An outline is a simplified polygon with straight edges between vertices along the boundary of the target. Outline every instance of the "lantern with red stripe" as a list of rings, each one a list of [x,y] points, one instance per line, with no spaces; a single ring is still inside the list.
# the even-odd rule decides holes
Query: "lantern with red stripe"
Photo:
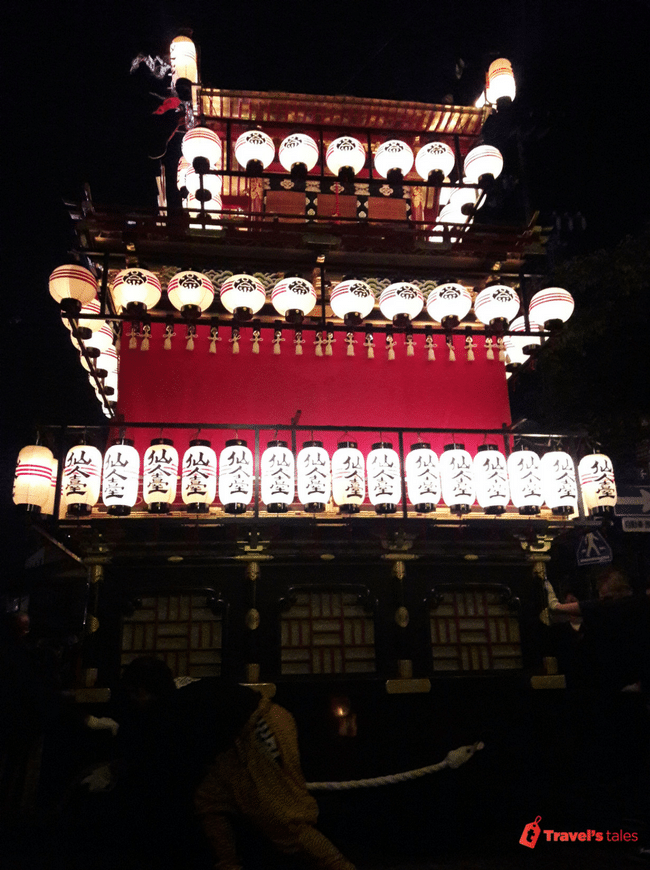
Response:
[[[132,439],[121,437],[113,442],[104,455],[102,482],[102,501],[107,506],[109,515],[122,516],[128,516],[136,503],[138,494],[138,480],[140,465],[140,459],[137,451],[134,447]]]
[[[475,490],[472,458],[462,443],[452,443],[445,446],[440,459],[440,470],[442,494],[443,500],[451,512],[460,514],[469,512],[475,499]]]
[[[187,174],[192,165],[184,156],[180,157],[177,169],[177,186],[182,197],[186,197],[188,193],[186,182]]]
[[[322,441],[315,440],[305,442],[297,458],[297,484],[299,500],[307,512],[312,513],[323,512],[331,496],[331,484],[330,461],[329,456],[323,445]]]
[[[189,167],[186,172],[185,177],[185,186],[188,192],[199,202],[207,202],[211,200],[215,201],[220,200],[222,189],[222,180],[221,176],[213,174],[197,172],[193,167]]]
[[[431,142],[419,149],[415,159],[415,169],[422,179],[440,186],[451,172],[455,164],[455,154],[451,147],[442,141]]]
[[[574,308],[574,300],[570,293],[563,288],[551,287],[538,291],[531,299],[529,309],[529,316],[532,321],[543,324],[546,329],[554,328],[571,318]]]
[[[542,474],[539,456],[534,452],[526,448],[511,452],[507,460],[507,466],[512,503],[518,510],[521,515],[534,515],[539,514],[543,502],[542,481]]]
[[[56,493],[58,473],[59,463],[57,459],[53,457],[51,470],[52,472],[51,482],[48,496],[45,503],[41,509],[41,514],[48,516],[53,516],[56,504]],[[60,507],[66,508],[66,504],[65,496],[61,492]]]
[[[192,40],[185,36],[180,35],[174,38],[171,43],[170,48],[170,62],[172,77],[172,87],[176,89],[180,88],[184,98],[187,95],[181,86],[185,80],[188,84],[198,83],[198,77],[196,48]]]
[[[278,282],[273,289],[271,299],[274,309],[290,323],[300,323],[313,309],[317,300],[317,294],[312,284],[301,277],[286,277]]]
[[[467,315],[471,309],[472,299],[470,291],[465,287],[457,283],[449,282],[437,286],[429,293],[426,305],[429,316],[435,321],[439,322],[446,329],[451,329],[457,326]]]
[[[269,442],[261,458],[261,498],[269,513],[279,513],[286,512],[294,499],[295,489],[295,468],[294,457],[286,442],[281,440],[274,440]]]
[[[354,178],[364,167],[366,160],[366,153],[363,145],[356,139],[350,136],[342,136],[331,142],[327,149],[326,156],[326,162],[328,170],[345,182],[351,182]]]
[[[65,314],[75,316],[79,313],[83,305],[96,298],[97,294],[97,281],[93,273],[81,265],[65,265],[56,268],[51,274],[49,280],[49,292]]]
[[[577,488],[574,463],[570,455],[563,451],[555,450],[548,452],[541,457],[541,465],[542,493],[546,504],[551,510],[553,514],[562,515],[568,515],[577,512]]]
[[[81,444],[71,447],[67,454],[62,474],[62,495],[67,506],[67,513],[80,516],[89,515],[99,498],[101,481],[102,465],[102,456],[99,450],[91,445]]]
[[[365,282],[353,279],[342,281],[333,288],[330,294],[330,305],[334,314],[343,320],[348,327],[357,325],[370,314],[375,304],[375,296],[371,287]]]
[[[541,344],[541,340],[539,336],[521,336],[509,334],[503,337],[504,344],[506,349],[511,366],[518,366],[527,362],[529,354],[535,350],[535,348]],[[526,329],[525,317],[520,316],[515,318],[509,326],[509,333],[520,333],[528,331],[535,332],[539,332],[541,328],[536,322],[529,321],[529,330]]]
[[[225,513],[238,514],[245,512],[253,497],[254,477],[254,464],[253,455],[245,440],[237,439],[228,439],[219,457],[219,481],[218,485],[219,499],[223,505]]]
[[[193,271],[185,271],[177,274],[170,280],[167,290],[168,297],[173,306],[186,317],[196,317],[213,303],[214,295],[214,288],[209,277],[201,273]]]
[[[488,71],[488,79],[486,93],[487,101],[493,105],[502,106],[514,100],[516,93],[516,84],[510,61],[505,58],[498,58],[490,64]]]
[[[107,322],[100,322],[100,328],[91,333],[87,338],[80,342],[71,333],[71,340],[73,344],[81,354],[83,346],[86,357],[95,358],[99,357],[101,354],[109,352],[113,349],[114,334],[112,326]],[[82,363],[88,371],[88,363]],[[85,355],[82,352],[82,361]]]
[[[464,175],[468,184],[478,184],[484,188],[500,175],[503,167],[503,157],[497,148],[487,145],[480,145],[471,150],[467,155],[464,162]]]
[[[440,474],[438,456],[431,448],[431,444],[424,442],[413,444],[405,460],[405,473],[408,499],[419,513],[427,513],[435,511],[441,496]]]
[[[238,162],[246,171],[248,175],[259,176],[273,161],[275,157],[275,147],[272,138],[260,130],[249,130],[239,136],[235,144],[235,156]]]
[[[49,449],[40,445],[31,445],[22,448],[18,455],[13,488],[13,500],[16,505],[25,505],[30,510],[41,510],[46,504],[50,495],[54,456]]]
[[[585,510],[590,515],[610,514],[617,502],[617,493],[613,467],[611,460],[608,456],[601,454],[590,454],[581,459],[578,466],[578,472]]]
[[[249,274],[236,274],[223,283],[220,290],[220,299],[226,310],[233,314],[240,320],[248,320],[263,307],[266,300],[266,291],[261,281]]]
[[[281,142],[278,152],[279,161],[285,170],[291,173],[291,177],[295,180],[303,179],[315,166],[318,161],[319,153],[318,145],[311,136],[300,133],[295,133],[288,136]]]
[[[384,317],[392,321],[395,326],[400,327],[406,326],[421,312],[424,305],[424,298],[422,293],[416,285],[406,282],[397,282],[391,284],[382,291],[379,302],[380,309]]]
[[[182,142],[182,155],[197,172],[205,172],[219,167],[222,155],[222,145],[219,136],[212,130],[206,127],[194,127],[185,133]]]
[[[515,318],[519,310],[520,304],[519,296],[513,288],[502,284],[496,283],[489,285],[479,292],[474,303],[474,309],[477,319],[482,323],[496,329],[505,329],[510,321]]]
[[[375,168],[379,175],[392,184],[400,184],[413,167],[414,159],[413,151],[407,143],[400,140],[392,139],[381,144],[377,149],[374,159]]]
[[[83,315],[100,315],[101,308],[99,300],[96,298],[82,305],[77,318],[77,336],[83,340],[89,339],[92,333],[101,329],[106,323],[103,319],[87,317]],[[62,316],[62,320],[67,329],[73,333],[71,320],[67,316]]]
[[[478,451],[473,460],[473,467],[477,501],[486,514],[499,514],[505,511],[510,498],[509,491],[506,458],[499,450],[496,444],[483,444],[478,447]]]
[[[156,305],[160,299],[162,290],[158,277],[153,273],[147,270],[139,268],[129,268],[121,271],[117,274],[113,283],[113,298],[119,312],[123,309],[134,314],[142,314]]]
[[[92,361],[95,371],[100,378],[104,378],[110,373],[117,372],[118,366],[118,356],[115,348],[112,344],[97,356],[92,358]],[[88,372],[92,371],[91,366],[85,357],[81,354],[80,359],[81,364]]]
[[[143,463],[143,498],[148,507],[150,513],[167,513],[176,498],[179,457],[171,439],[163,438],[157,438],[152,440],[150,445],[145,452]]]
[[[339,442],[337,448],[332,457],[332,489],[334,502],[338,505],[341,513],[354,513],[358,512],[365,496],[365,464],[363,455],[354,441]]]
[[[209,440],[201,439],[192,439],[183,457],[181,491],[183,501],[189,512],[207,512],[216,497],[217,475],[217,457],[215,452],[212,448]]]
[[[378,442],[373,445],[366,461],[366,468],[369,498],[378,514],[385,514],[394,513],[401,500],[401,473],[399,457],[390,442]]]

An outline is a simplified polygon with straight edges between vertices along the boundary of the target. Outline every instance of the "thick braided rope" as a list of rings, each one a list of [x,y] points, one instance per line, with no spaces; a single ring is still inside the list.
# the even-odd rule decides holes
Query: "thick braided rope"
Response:
[[[408,771],[380,777],[350,781],[334,782],[306,782],[307,789],[311,791],[330,790],[345,790],[374,787],[403,782],[419,778],[446,768],[455,769],[470,759],[475,753],[485,747],[481,741],[469,746],[464,746],[449,752],[443,761],[439,763]]]

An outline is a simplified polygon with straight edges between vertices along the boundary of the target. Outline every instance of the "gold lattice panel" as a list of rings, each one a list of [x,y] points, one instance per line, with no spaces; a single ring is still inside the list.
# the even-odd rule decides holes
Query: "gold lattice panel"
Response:
[[[222,619],[207,607],[205,595],[164,595],[141,599],[141,606],[131,616],[124,619],[122,633],[121,662],[124,666],[138,656],[153,655],[165,661],[175,677],[186,676],[194,677],[217,676],[221,671],[222,639]]]
[[[281,671],[283,675],[375,673],[374,626],[373,618],[359,604],[357,595],[337,592],[303,592],[296,595],[290,608],[282,617],[281,630]]]
[[[497,594],[488,590],[459,591],[443,592],[439,605],[430,609],[430,625],[434,671],[446,671],[469,672],[522,668],[519,624],[517,618]]]

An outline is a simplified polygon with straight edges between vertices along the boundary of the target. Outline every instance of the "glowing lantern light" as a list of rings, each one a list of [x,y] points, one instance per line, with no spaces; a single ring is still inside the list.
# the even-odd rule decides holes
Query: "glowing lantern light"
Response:
[[[83,305],[88,303],[97,296],[97,281],[92,272],[82,266],[76,265],[65,265],[56,268],[51,274],[49,280],[49,291],[52,297],[66,314],[75,315],[79,313]]]
[[[449,202],[449,206],[465,216],[472,215],[481,196],[481,191],[473,187],[461,186],[453,189],[450,195]]]
[[[278,152],[279,161],[285,170],[291,173],[293,179],[303,178],[317,165],[319,154],[318,146],[312,137],[304,134],[296,133],[288,136],[281,142]]]
[[[219,457],[219,499],[223,505],[225,513],[238,514],[245,512],[253,497],[254,475],[254,464],[253,455],[245,440],[237,439],[229,439]]]
[[[497,329],[505,329],[508,323],[515,318],[519,310],[520,304],[519,296],[513,288],[503,284],[492,284],[480,291],[476,297],[474,304],[474,309],[477,319],[482,323]]]
[[[105,352],[109,352],[113,348],[114,334],[112,326],[106,322],[96,321],[100,324],[100,328],[92,332],[87,338],[83,339],[83,345],[87,356],[94,358]],[[82,345],[72,333],[71,340],[74,346],[81,352]],[[82,354],[81,359],[86,369],[89,370],[88,364],[86,363]]]
[[[433,230],[442,233],[443,230],[447,229],[446,224],[464,225],[470,223],[474,219],[470,216],[464,214],[449,203],[440,212],[438,219],[438,223]],[[461,228],[459,236],[450,236],[448,240],[450,244],[454,244],[462,239],[462,233],[465,231]],[[445,240],[444,235],[429,236],[429,241],[439,243],[443,243]]]
[[[276,311],[290,323],[300,323],[305,315],[309,314],[317,303],[317,294],[312,284],[303,278],[297,277],[286,277],[277,283],[273,289],[271,296],[272,303]]]
[[[103,386],[105,394],[113,403],[117,401],[118,395],[118,376],[117,371],[111,371],[106,373],[103,379]]]
[[[287,442],[280,440],[269,441],[261,459],[261,498],[269,513],[277,513],[286,512],[294,499],[295,489],[295,464],[292,452],[288,449]]]
[[[226,310],[233,314],[240,320],[248,320],[263,307],[266,300],[266,292],[263,284],[255,277],[245,274],[237,274],[225,281],[220,290],[220,299]]]
[[[199,202],[207,202],[211,200],[219,201],[222,190],[222,180],[221,176],[196,171],[193,167],[189,167],[186,172],[185,177],[185,186],[188,192]]]
[[[210,169],[218,168],[220,164],[222,155],[222,145],[219,136],[212,130],[206,127],[194,127],[185,133],[181,145],[183,157],[199,172],[204,172]]]
[[[415,169],[422,179],[440,185],[453,169],[455,164],[455,156],[453,150],[444,142],[435,141],[420,148],[415,159]]]
[[[337,448],[332,457],[332,488],[334,501],[339,507],[341,513],[355,513],[359,511],[359,506],[363,503],[365,495],[365,464],[363,455],[354,441],[338,442]]]
[[[90,514],[100,495],[102,464],[102,455],[96,447],[84,444],[80,444],[72,447],[67,453],[62,474],[62,496],[65,500],[68,513],[81,516]]]
[[[476,183],[484,187],[499,176],[503,167],[503,158],[498,149],[488,145],[480,145],[471,150],[467,155],[464,162],[464,174],[468,183]]]
[[[54,457],[51,451],[46,447],[38,445],[32,445],[22,448],[18,455],[13,488],[13,500],[16,505],[26,505],[28,510],[44,509],[50,496],[52,473]]]
[[[546,504],[551,510],[553,514],[563,515],[577,513],[577,489],[574,464],[570,455],[563,451],[557,450],[548,452],[541,457],[542,493]]]
[[[117,516],[128,516],[137,500],[138,492],[138,478],[140,466],[140,460],[137,450],[133,447],[133,439],[121,438],[114,441],[104,454],[102,489],[102,502],[107,506],[109,514]]]
[[[345,324],[349,326],[357,325],[370,314],[375,304],[375,296],[371,286],[361,281],[352,279],[342,281],[333,288],[330,294],[330,305],[333,312],[336,316],[344,320]]]
[[[511,334],[504,336],[504,344],[506,348],[511,365],[520,365],[527,362],[529,354],[535,347],[541,344],[541,338],[534,336],[519,337]],[[526,326],[524,316],[519,316],[513,320],[509,327],[509,332],[522,332],[526,331]],[[541,326],[531,321],[529,324],[531,331],[539,331]]]
[[[405,471],[408,499],[419,513],[428,513],[436,510],[436,506],[441,496],[439,461],[436,453],[431,448],[430,443],[420,442],[412,445],[410,450],[405,460]]]
[[[163,513],[168,512],[176,497],[179,457],[171,439],[159,438],[153,440],[145,452],[143,463],[143,497],[150,513]]]
[[[522,449],[511,452],[507,460],[507,465],[512,503],[519,511],[520,515],[535,515],[539,513],[544,500],[542,489],[542,474],[539,456],[534,452],[528,449]]]
[[[180,157],[177,169],[177,187],[183,197],[187,195],[188,190],[187,189],[186,180],[187,174],[192,165],[184,156]]]
[[[424,298],[422,293],[416,285],[405,282],[396,282],[385,288],[380,295],[379,306],[383,315],[397,326],[405,326],[422,311],[424,304]]]
[[[436,287],[428,294],[426,308],[430,317],[447,329],[455,328],[467,315],[471,309],[472,299],[470,291],[465,287],[457,283],[449,282]]]
[[[495,444],[483,444],[478,447],[478,451],[473,460],[473,466],[477,500],[479,505],[486,514],[499,514],[505,511],[510,498],[509,491],[506,459]]]
[[[50,516],[54,514],[56,499],[56,491],[59,463],[57,459],[53,458],[52,461],[51,474],[52,472],[51,483],[49,493],[45,503],[41,509],[41,513],[44,515]],[[62,492],[60,503],[60,507],[65,507],[65,498]]]
[[[472,456],[464,448],[463,444],[453,443],[445,446],[439,462],[440,468],[442,495],[443,500],[452,513],[468,513],[475,499],[475,493]]]
[[[548,329],[554,327],[560,322],[566,322],[572,315],[574,308],[574,300],[569,292],[561,288],[552,287],[541,290],[534,294],[530,301],[529,312],[530,319],[543,324]]]
[[[322,441],[315,440],[305,442],[297,458],[297,479],[298,499],[308,513],[315,513],[324,511],[331,494],[331,484],[330,461],[328,453],[323,447]]]
[[[204,274],[193,271],[185,271],[176,274],[170,281],[167,290],[169,300],[175,308],[187,317],[197,316],[212,304],[214,297],[214,290],[211,280]]]
[[[366,161],[366,152],[361,142],[351,136],[343,136],[332,141],[326,151],[326,163],[328,168],[333,174],[338,176],[344,181],[352,181],[357,174],[363,169]]]
[[[250,130],[240,135],[235,144],[235,156],[238,162],[246,171],[250,175],[258,175],[273,162],[275,155],[275,147],[271,138],[260,130]]]
[[[177,89],[181,80],[186,80],[191,83],[198,83],[198,78],[196,48],[192,40],[184,36],[178,36],[171,41],[170,50],[170,60],[172,79],[172,86]]]
[[[399,456],[390,442],[378,442],[373,445],[366,462],[369,498],[377,513],[382,514],[394,513],[401,500],[401,477]]]
[[[118,368],[118,357],[115,347],[111,345],[103,351],[96,357],[92,359],[95,371],[100,378],[104,378],[110,373],[116,373]],[[83,367],[90,372],[91,368],[88,362],[82,354],[80,361]]]
[[[189,512],[207,512],[216,497],[217,477],[217,457],[215,452],[212,448],[209,440],[201,439],[192,439],[183,457],[182,468],[181,489],[182,499]]]
[[[113,298],[119,312],[124,309],[128,312],[141,314],[152,308],[159,302],[162,292],[160,281],[155,274],[147,270],[139,268],[131,268],[120,271],[116,276],[113,283]]]
[[[101,329],[102,326],[106,324],[104,320],[87,317],[83,315],[91,315],[100,314],[101,308],[99,300],[95,298],[82,305],[77,318],[77,334],[84,340],[88,339],[91,333]],[[62,321],[68,330],[72,333],[72,324],[70,319],[62,314]]]
[[[617,493],[613,467],[610,458],[602,454],[590,454],[581,459],[578,466],[578,472],[585,510],[590,515],[598,515],[610,513],[617,502]]]
[[[488,72],[488,79],[486,95],[487,101],[492,104],[502,105],[501,101],[510,102],[515,99],[516,91],[516,85],[510,61],[505,58],[499,58],[491,63]]]
[[[414,158],[413,151],[407,143],[396,139],[383,142],[377,149],[374,159],[375,168],[380,176],[392,183],[400,183],[404,176],[408,174],[413,166]]]

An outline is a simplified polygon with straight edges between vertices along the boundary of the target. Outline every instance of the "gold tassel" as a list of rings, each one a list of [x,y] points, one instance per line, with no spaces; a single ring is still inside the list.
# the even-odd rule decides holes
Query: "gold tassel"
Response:
[[[497,344],[499,349],[499,362],[505,362],[506,358],[506,353],[504,339],[500,336],[497,340]]]
[[[449,336],[446,341],[449,349],[449,356],[448,358],[450,362],[455,362],[456,358],[453,341],[453,337]]]
[[[322,332],[316,332],[315,335],[314,345],[315,347],[315,355],[321,357],[323,356],[322,341]]]
[[[486,359],[490,360],[494,360],[493,343],[493,339],[489,336],[485,338],[486,355]]]
[[[427,357],[428,361],[435,361],[435,355],[434,351],[435,345],[432,336],[427,336],[425,341],[425,345],[427,349]]]
[[[253,342],[252,351],[253,354],[259,354],[260,350],[259,349],[259,343],[262,339],[259,330],[254,330],[251,340]]]
[[[413,337],[409,335],[406,338],[406,357],[414,357],[414,349],[415,345],[414,344]]]
[[[354,356],[355,354],[354,350],[354,346],[353,346],[356,342],[354,338],[354,333],[347,333],[345,339],[347,346],[347,356]]]
[[[326,341],[325,354],[327,356],[332,356],[333,353],[332,348],[332,344],[335,340],[333,333],[327,333]]]
[[[189,334],[187,337],[186,350],[189,351],[193,351],[194,349],[194,338],[193,334]]]
[[[150,338],[151,328],[148,324],[143,327],[143,337],[141,342],[140,351],[148,351],[150,346]]]
[[[131,326],[129,345],[129,349],[132,350],[137,348],[137,334],[135,326]]]
[[[467,361],[470,362],[474,361],[475,357],[473,349],[474,345],[474,342],[471,336],[467,336],[465,340],[465,344],[467,356]]]
[[[238,354],[239,354],[239,340],[236,336],[230,339],[230,340],[232,344],[232,351],[233,355]]]

